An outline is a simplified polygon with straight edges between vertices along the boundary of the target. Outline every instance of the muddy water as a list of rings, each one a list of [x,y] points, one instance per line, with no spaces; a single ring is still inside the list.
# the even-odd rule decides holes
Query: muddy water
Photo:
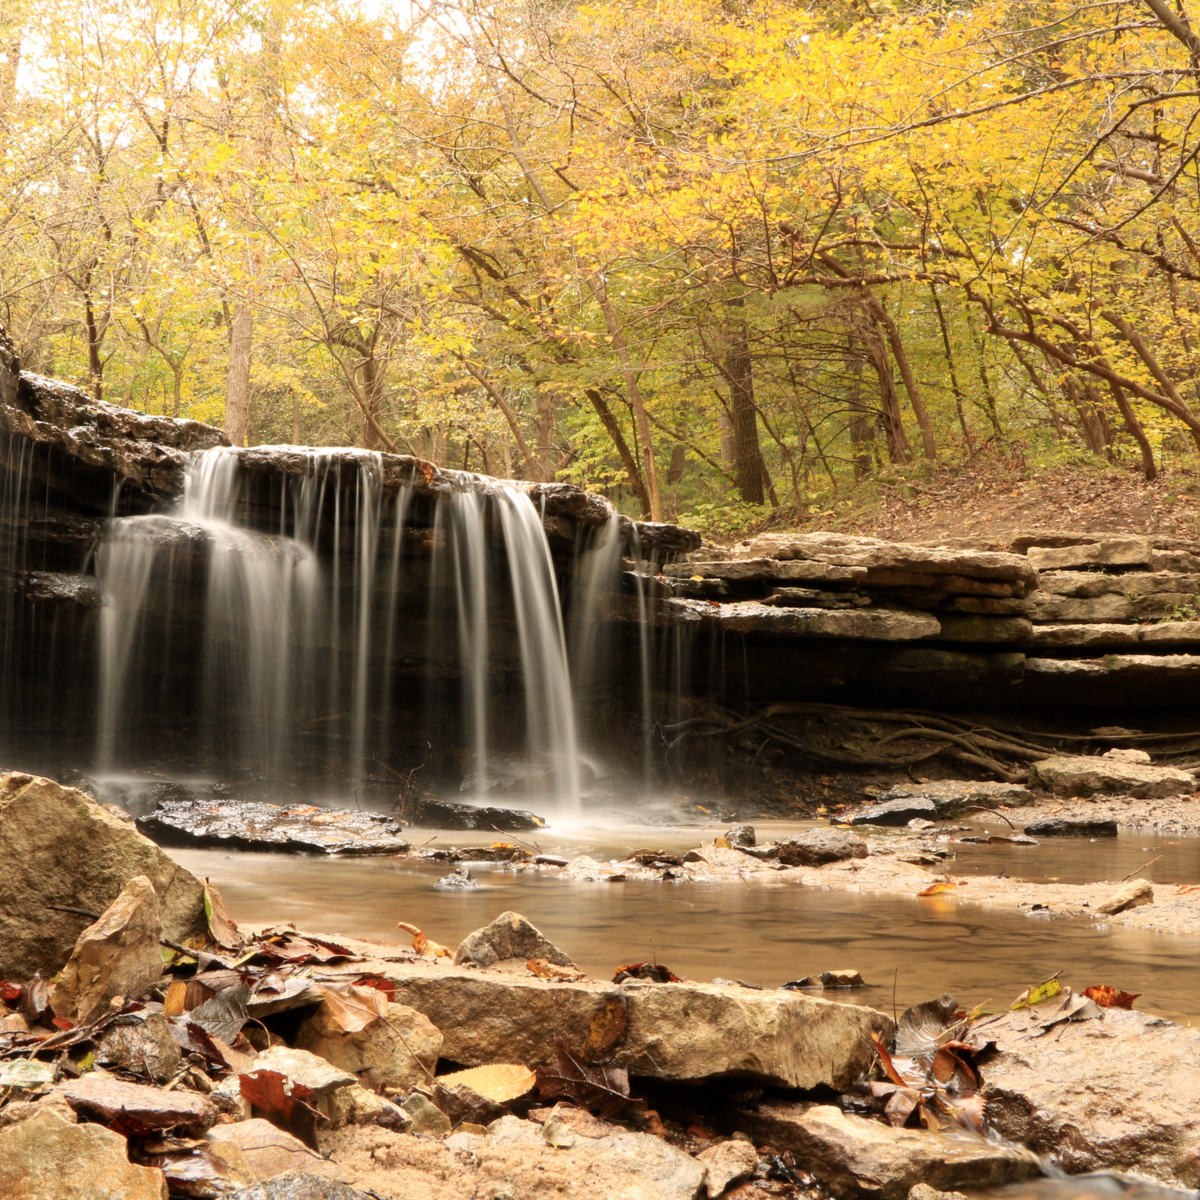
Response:
[[[1200,994],[1194,984],[1198,949],[1192,940],[1115,927],[1098,928],[1086,919],[1030,917],[942,899],[874,896],[812,888],[752,884],[572,883],[481,866],[472,868],[482,886],[468,891],[438,891],[432,885],[450,868],[409,860],[323,859],[210,851],[171,851],[184,866],[219,886],[233,917],[253,923],[288,919],[309,930],[396,942],[395,922],[409,921],[450,946],[506,909],[522,912],[595,977],[608,977],[617,965],[655,957],[689,980],[742,979],[772,987],[826,969],[853,967],[873,986],[853,997],[886,1010],[906,1006],[950,990],[966,1005],[1008,1003],[1023,988],[1060,970],[1076,989],[1103,982],[1143,995],[1138,1007],[1181,1022],[1200,1018]],[[549,836],[537,834],[542,850],[613,857],[636,844],[626,835]],[[1053,851],[1062,857],[1045,874],[1065,873],[1069,860],[1090,880],[1110,876],[1078,866],[1097,844],[1082,842]],[[694,846],[703,830],[656,831],[652,845]],[[1153,841],[1137,834],[1119,853],[1136,855]],[[991,865],[994,847],[959,847]],[[442,841],[469,844],[472,835],[444,834]]]

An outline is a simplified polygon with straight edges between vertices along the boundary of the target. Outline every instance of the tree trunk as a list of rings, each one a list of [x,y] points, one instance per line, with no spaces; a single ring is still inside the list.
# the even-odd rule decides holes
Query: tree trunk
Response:
[[[1110,380],[1110,389],[1118,408],[1122,415],[1127,430],[1138,444],[1142,460],[1143,472],[1147,481],[1154,481],[1158,475],[1152,448],[1144,430],[1122,388]]]
[[[870,363],[877,376],[880,400],[879,407],[880,423],[884,431],[890,461],[894,463],[909,463],[913,459],[904,429],[891,364],[882,338],[876,329],[872,329],[864,338]]]
[[[634,454],[622,432],[620,426],[600,392],[596,389],[589,388],[584,392],[596,411],[615,446],[622,461],[631,489],[638,501],[644,519],[650,519],[652,514],[651,498]]]
[[[753,390],[753,370],[745,325],[739,325],[731,333],[724,369],[730,392],[729,414],[730,418],[735,482],[743,501],[759,506],[764,503],[764,477],[767,473],[760,447]]]
[[[381,444],[378,434],[382,387],[382,375],[378,362],[372,353],[363,358],[362,367],[364,408],[360,416],[360,428],[359,443],[362,448],[369,450],[378,450]]]
[[[224,427],[225,432],[233,446],[245,446],[250,430],[251,406],[250,372],[253,342],[253,313],[248,304],[243,302],[235,309],[230,328],[230,345]]]

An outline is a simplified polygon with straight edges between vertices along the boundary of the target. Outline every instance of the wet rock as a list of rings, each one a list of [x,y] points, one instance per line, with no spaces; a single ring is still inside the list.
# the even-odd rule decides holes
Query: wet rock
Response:
[[[846,830],[830,829],[814,829],[798,835],[781,838],[777,845],[777,859],[786,866],[818,866],[828,863],[868,857],[868,846],[862,838]]]
[[[160,945],[161,929],[161,907],[153,886],[146,876],[137,876],[130,881],[100,918],[81,933],[68,961],[50,995],[50,1005],[57,1016],[78,1024],[85,1024],[106,1012],[112,998],[135,999],[162,977],[163,961]]]
[[[118,1018],[106,1028],[96,1047],[96,1062],[102,1065],[117,1066],[133,1073],[145,1074],[159,1083],[165,1083],[178,1072],[181,1060],[180,1048],[172,1037],[167,1021],[160,1012],[145,1011]]]
[[[46,905],[65,905],[103,914],[130,880],[139,875],[148,877],[160,901],[163,935],[178,942],[205,929],[202,884],[150,841],[80,791],[28,774],[11,773],[0,777],[0,863],[4,863],[5,882],[0,891],[0,977],[27,979],[39,970],[47,977],[57,973],[67,960],[86,921],[74,915],[50,911]]]
[[[756,834],[753,826],[745,824],[737,824],[726,831],[724,836],[731,846],[739,849],[752,848],[756,846]]]
[[[387,814],[322,808],[305,804],[281,806],[251,801],[221,800],[178,800],[160,802],[158,810],[137,819],[138,830],[162,846],[367,856],[399,853],[408,849],[410,844],[400,836],[403,827]]]
[[[695,1200],[704,1183],[704,1167],[687,1154],[654,1135],[620,1131],[601,1138],[577,1137],[569,1147],[552,1147],[546,1143],[541,1125],[509,1115],[491,1123],[475,1154],[481,1175],[495,1181],[496,1196],[506,1192],[514,1198],[535,1195],[542,1190],[543,1173],[550,1169],[570,1180],[585,1181],[588,1200]]]
[[[421,1013],[403,1004],[389,1003],[384,995],[374,989],[352,988],[353,994],[375,991],[375,997],[365,997],[365,1003],[378,1003],[383,1010],[359,1023],[346,1020],[346,1007],[329,988],[321,1007],[301,1025],[296,1038],[296,1045],[347,1073],[354,1079],[364,1078],[373,1086],[400,1089],[428,1083],[440,1056],[443,1040],[441,1032]]]
[[[463,866],[459,866],[451,873],[440,878],[434,886],[440,890],[450,890],[475,889],[479,887],[478,881],[469,869]]]
[[[911,1187],[923,1182],[939,1189],[990,1187],[1040,1174],[1042,1166],[1035,1155],[1024,1149],[997,1145],[971,1133],[933,1133],[923,1129],[894,1128],[872,1119],[846,1114],[836,1107],[801,1101],[764,1101],[751,1108],[735,1110],[730,1118],[738,1129],[750,1134],[758,1143],[789,1151],[838,1200],[867,1197],[883,1200],[905,1200]]]
[[[850,825],[871,825],[900,827],[905,825],[914,818],[933,820],[938,816],[938,809],[932,800],[914,796],[909,796],[886,801],[852,811],[846,819]]]
[[[73,1110],[93,1121],[105,1124],[128,1122],[149,1129],[183,1128],[192,1133],[201,1133],[217,1121],[218,1109],[206,1096],[180,1089],[166,1091],[147,1086],[122,1082],[111,1076],[93,1072],[59,1086],[59,1090]]]
[[[74,1125],[49,1108],[19,1123],[0,1130],[0,1195],[9,1200],[105,1200],[167,1200],[167,1181],[160,1170],[130,1163],[125,1138],[96,1124]]]
[[[537,829],[545,826],[545,820],[528,811],[450,803],[430,797],[415,797],[402,800],[399,810],[401,817],[412,826],[461,830],[504,831],[508,832]]]
[[[240,1122],[215,1126],[206,1134],[206,1139],[219,1153],[231,1143],[240,1150],[259,1181],[268,1181],[288,1173],[309,1174],[329,1179],[339,1179],[340,1171],[337,1165],[324,1159],[293,1136],[260,1117]]]
[[[1200,1030],[1181,1027],[1144,1013],[1106,1009],[1102,1019],[1066,1024],[1048,1038],[1035,1037],[1046,1020],[1045,1005],[1039,1011],[1007,1014],[988,1028],[988,1035],[997,1039],[1002,1050],[983,1067],[988,1125],[1003,1137],[1023,1142],[1037,1153],[1051,1156],[1070,1175],[1099,1170],[1126,1171],[1190,1189],[1200,1188],[1200,1087],[1194,1065],[1200,1056]]]
[[[409,1122],[407,1131],[414,1134],[422,1134],[441,1137],[451,1132],[451,1121],[429,1098],[418,1091],[414,1091],[400,1105]]]
[[[1105,903],[1097,907],[1096,912],[1105,915],[1113,915],[1135,907],[1154,903],[1154,895],[1152,886],[1147,880],[1137,879],[1123,886]]]
[[[874,608],[847,610],[808,608],[778,607],[755,601],[744,601],[705,607],[698,614],[701,620],[735,633],[798,637],[858,639],[872,641],[904,641],[940,636],[941,628],[938,619],[930,614],[908,610]],[[668,607],[689,602],[667,601]]]
[[[223,1200],[371,1200],[371,1196],[340,1182],[309,1173],[289,1171],[266,1182],[262,1182],[227,1193]]]
[[[952,816],[971,808],[1019,807],[1033,805],[1036,801],[1035,795],[1025,785],[988,781],[938,781],[922,784],[904,784],[894,786],[877,796],[877,802],[881,804],[904,798],[922,798],[930,800],[936,806],[938,818]]]
[[[889,1038],[893,1027],[891,1019],[866,1007],[848,1006],[794,992],[636,981],[620,985],[627,1009],[627,1031],[612,1051],[612,1064],[639,1075],[678,1080],[740,1075],[757,1082],[800,1088],[827,1086],[844,1091],[872,1059],[871,1031]],[[571,1046],[583,1046],[592,1023],[610,1000],[612,985],[586,982],[548,982],[528,976],[424,964],[374,961],[368,969],[396,981],[396,999],[425,1014],[443,1034],[442,1057],[467,1066],[517,1062],[532,1067],[554,1063],[556,1036]]]
[[[1117,836],[1117,825],[1114,820],[1082,818],[1049,818],[1033,822],[1024,827],[1025,834],[1032,837],[1071,837],[1088,838]]]
[[[696,1159],[704,1168],[706,1193],[710,1200],[715,1200],[732,1184],[749,1178],[754,1171],[758,1157],[755,1147],[747,1141],[729,1140],[708,1148],[697,1155]]]
[[[573,965],[568,955],[548,940],[531,923],[518,913],[509,911],[501,914],[488,925],[469,934],[459,945],[454,956],[454,964],[472,963],[478,967],[489,967],[500,961],[515,959],[523,962],[539,957],[559,966]]]
[[[1123,762],[1110,757],[1059,756],[1046,759],[1030,764],[1030,781],[1060,795],[1089,796],[1098,793],[1115,793],[1141,798],[1161,798],[1189,793],[1196,789],[1196,778],[1191,772],[1172,767],[1157,767],[1135,762]]]
[[[857,988],[866,986],[859,971],[851,969],[843,969],[822,972],[781,986],[788,989],[834,989]]]

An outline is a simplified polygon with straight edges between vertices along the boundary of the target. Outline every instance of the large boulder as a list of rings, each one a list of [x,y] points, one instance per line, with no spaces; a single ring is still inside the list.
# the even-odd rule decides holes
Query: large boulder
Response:
[[[470,963],[478,967],[488,967],[498,962],[514,959],[524,962],[534,958],[543,958],[556,965],[565,966],[572,964],[569,956],[543,936],[540,931],[525,918],[516,912],[508,911],[501,914],[486,926],[472,932],[458,946],[454,958],[455,965]]]
[[[921,1129],[895,1128],[872,1119],[846,1114],[836,1107],[807,1101],[764,1101],[750,1108],[735,1110],[730,1118],[736,1128],[779,1150],[786,1150],[838,1200],[904,1200],[912,1187],[922,1182],[942,1190],[964,1187],[985,1188],[1040,1174],[1042,1166],[1035,1155],[1019,1147],[998,1145],[967,1132],[940,1134]]]
[[[7,1200],[109,1200],[167,1200],[168,1188],[163,1171],[129,1162],[125,1137],[95,1124],[74,1124],[49,1109],[0,1131],[0,1195]]]
[[[1197,788],[1196,778],[1191,772],[1174,767],[1160,767],[1121,761],[1107,757],[1057,756],[1034,762],[1030,767],[1031,782],[1059,795],[1088,796],[1098,793],[1123,794],[1145,799],[1167,797],[1190,793]]]
[[[1200,1078],[1194,1066],[1200,1058],[1200,1030],[1182,1027],[1146,1013],[1105,1008],[1101,1019],[1065,1023],[1050,1037],[1036,1037],[1054,1013],[1057,1000],[1035,1009],[1006,1014],[987,1028],[988,1037],[997,1039],[1002,1051],[983,1066],[988,1124],[1000,1134],[1054,1160],[1069,1174],[1103,1170],[1126,1171],[1190,1189],[1200,1188]]]
[[[781,838],[777,844],[776,851],[779,862],[789,866],[820,866],[826,863],[866,858],[868,854],[868,846],[862,838],[846,830],[832,829],[814,829],[801,834]]]
[[[21,772],[0,776],[0,858],[6,877],[0,892],[0,977],[24,980],[39,970],[46,977],[57,973],[66,962],[85,923],[79,916],[50,910],[49,905],[69,906],[100,914],[107,910],[130,880],[143,875],[150,881],[161,905],[162,935],[178,942],[205,929],[203,884],[127,823],[78,790]]]
[[[736,1076],[785,1087],[846,1089],[868,1066],[874,1052],[869,1035],[890,1036],[894,1024],[888,1016],[867,1008],[840,1004],[792,992],[756,990],[742,987],[637,981],[624,984],[614,994],[623,1000],[627,1017],[626,1031],[611,1051],[612,1062],[634,1074],[671,1080]],[[395,981],[395,1000],[423,1013],[443,1033],[442,1057],[467,1066],[518,1062],[532,1067],[556,1062],[555,1039],[560,1036],[570,1047],[582,1048],[593,1022],[602,1017],[614,998],[613,986],[594,982],[552,982],[493,969],[459,968],[419,962],[397,963],[375,959],[358,967]]]

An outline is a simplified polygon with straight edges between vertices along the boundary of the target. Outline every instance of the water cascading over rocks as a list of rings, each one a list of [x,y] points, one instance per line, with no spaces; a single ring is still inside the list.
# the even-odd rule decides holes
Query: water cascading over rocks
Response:
[[[279,493],[266,505],[238,450],[219,448],[195,454],[187,466],[183,497],[170,515],[141,515],[111,520],[97,553],[96,576],[105,601],[100,615],[97,765],[108,774],[146,760],[139,729],[160,705],[182,705],[190,714],[197,762],[227,764],[276,787],[316,776],[357,789],[391,759],[397,691],[411,685],[401,665],[415,658],[432,664],[427,684],[436,694],[447,675],[456,676],[466,745],[470,747],[469,790],[481,796],[491,791],[491,754],[498,746],[511,756],[515,748],[512,684],[493,670],[497,657],[515,653],[523,702],[523,756],[540,776],[533,793],[565,814],[578,809],[580,788],[575,706],[555,572],[541,517],[527,493],[466,474],[433,501],[431,519],[411,527],[412,487],[385,488],[382,456],[376,453],[288,449],[303,469],[271,482]],[[584,559],[613,567],[612,521],[602,527],[598,550]],[[253,525],[262,512],[271,513],[274,530]],[[506,645],[505,619],[515,626],[515,645]]]

